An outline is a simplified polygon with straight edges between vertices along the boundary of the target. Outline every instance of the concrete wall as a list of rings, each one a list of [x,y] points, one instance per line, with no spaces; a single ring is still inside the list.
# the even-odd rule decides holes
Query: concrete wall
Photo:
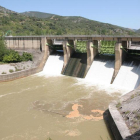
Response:
[[[23,50],[28,49],[37,49],[41,50],[42,38],[44,37],[5,37],[5,40],[8,48],[13,49]]]

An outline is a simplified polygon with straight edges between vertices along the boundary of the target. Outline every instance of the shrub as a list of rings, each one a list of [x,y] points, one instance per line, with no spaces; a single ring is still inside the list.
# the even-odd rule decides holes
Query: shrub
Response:
[[[9,72],[12,73],[15,71],[12,69],[10,69]]]
[[[6,74],[6,72],[2,72],[2,74]]]
[[[19,53],[13,50],[9,50],[8,54],[4,55],[3,60],[3,62],[11,63],[12,62],[20,62],[21,60],[21,58],[19,54],[17,54]]]
[[[130,112],[131,111],[126,111],[125,114],[129,114]]]
[[[115,106],[118,108],[122,107],[121,106],[121,103],[120,102]]]
[[[30,61],[28,60],[32,61],[33,59],[33,58],[32,54],[25,52],[24,51],[21,57],[22,61]]]
[[[25,52],[24,52],[21,57],[19,54],[19,53],[13,50],[9,50],[6,48],[6,44],[3,37],[1,35],[0,38],[0,61],[4,62],[5,64],[5,62],[8,63],[13,63],[11,62],[15,63],[16,62],[27,61],[31,60],[32,62],[33,58],[32,54]]]
[[[17,69],[19,68],[15,67],[15,71],[21,71],[23,69]]]

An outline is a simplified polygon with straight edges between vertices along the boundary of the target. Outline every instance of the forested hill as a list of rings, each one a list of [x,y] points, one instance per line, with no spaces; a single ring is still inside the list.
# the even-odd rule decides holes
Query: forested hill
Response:
[[[139,28],[136,32],[140,34],[140,30]]]
[[[7,9],[2,7],[0,7],[0,31],[3,34],[10,30],[12,32],[11,35],[22,35],[46,35],[50,34],[55,35],[61,35],[65,34],[70,35],[70,34],[77,35],[91,35],[95,34],[102,35],[136,35],[136,32],[133,31],[128,29],[117,26],[111,25],[112,24],[103,23],[91,20],[81,17],[65,17],[61,16],[53,15],[47,18],[43,18],[31,17],[20,14]],[[42,14],[39,11],[40,15]]]

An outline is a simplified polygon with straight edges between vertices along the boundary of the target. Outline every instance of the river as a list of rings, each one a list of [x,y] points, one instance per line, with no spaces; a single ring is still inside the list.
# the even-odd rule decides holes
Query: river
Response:
[[[81,80],[65,76],[47,77],[34,75],[32,76],[13,81],[0,84],[0,140],[47,140],[49,137],[53,140],[89,140],[94,139],[96,140],[101,139],[106,140],[111,139],[105,125],[104,121],[102,117],[102,113],[107,109],[109,104],[112,100],[116,99],[121,95],[121,91],[115,90],[117,91],[107,88],[102,88],[97,86],[84,84],[84,82],[78,82]]]
[[[110,136],[103,119],[103,112],[107,109],[110,102],[119,98],[126,91],[120,90],[109,85],[102,85],[94,84],[90,82],[85,79],[63,76],[60,74],[63,66],[63,56],[50,56],[44,68],[43,72],[24,78],[13,81],[2,83],[0,83],[0,140],[92,140],[111,140]]]

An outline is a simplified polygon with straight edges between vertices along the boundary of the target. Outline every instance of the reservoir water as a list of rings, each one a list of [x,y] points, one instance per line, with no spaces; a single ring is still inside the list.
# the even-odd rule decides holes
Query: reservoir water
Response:
[[[51,56],[47,62],[44,68],[43,72],[35,75],[13,81],[2,83],[0,83],[0,140],[46,140],[50,138],[53,140],[112,140],[110,136],[103,119],[103,112],[107,109],[110,102],[119,98],[124,92],[123,90],[115,89],[109,85],[105,86],[90,84],[83,79],[83,80],[66,76],[61,76],[60,73],[63,66],[63,56]]]

